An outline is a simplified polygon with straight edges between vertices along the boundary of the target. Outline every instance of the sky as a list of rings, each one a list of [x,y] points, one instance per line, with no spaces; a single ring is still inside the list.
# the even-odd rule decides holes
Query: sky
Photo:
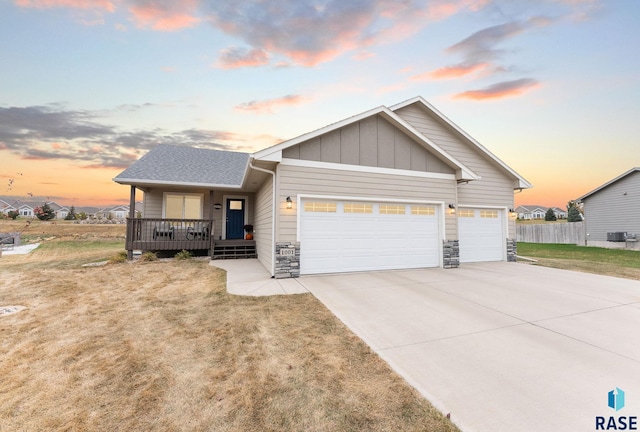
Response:
[[[2,0],[0,10],[0,195],[46,197],[61,204],[81,206],[128,203],[129,187],[116,184],[111,179],[157,144],[163,143],[252,152],[382,105],[389,106],[420,95],[535,186],[515,195],[516,205],[529,204],[559,207],[640,164],[640,25],[640,1],[632,0],[200,0]]]

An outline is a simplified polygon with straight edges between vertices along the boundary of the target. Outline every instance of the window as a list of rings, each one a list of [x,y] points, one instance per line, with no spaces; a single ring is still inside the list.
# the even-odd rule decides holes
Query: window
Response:
[[[467,217],[471,218],[475,217],[475,213],[474,210],[466,209],[461,209],[459,212],[459,217]]]
[[[380,204],[379,209],[379,213],[382,214],[405,214],[405,205],[384,204]]]
[[[498,211],[496,210],[481,210],[480,213],[480,217],[483,218],[498,218]]]
[[[369,214],[373,213],[373,205],[366,203],[344,203],[344,213],[360,213]]]
[[[411,214],[414,215],[420,215],[431,216],[435,215],[435,207],[431,206],[422,206],[415,205],[411,206]]]
[[[170,219],[202,219],[203,196],[199,194],[183,194],[165,193],[165,200],[164,217]]]
[[[304,211],[307,212],[333,213],[337,212],[336,211],[336,202],[304,202]]]
[[[230,200],[229,203],[229,209],[232,210],[242,210],[244,201],[242,200]]]

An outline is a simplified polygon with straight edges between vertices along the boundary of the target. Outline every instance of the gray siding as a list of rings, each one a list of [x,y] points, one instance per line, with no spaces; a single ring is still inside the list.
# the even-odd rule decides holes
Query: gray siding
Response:
[[[254,239],[256,242],[258,258],[265,268],[271,271],[273,249],[272,240],[272,223],[273,219],[272,210],[272,198],[273,192],[272,187],[273,183],[272,176],[268,176],[267,180],[256,193],[254,216]]]
[[[390,168],[428,172],[453,174],[454,170],[409,136],[395,127],[381,116],[373,116],[284,150],[283,157],[285,158],[376,167]]]
[[[640,235],[640,171],[635,171],[583,200],[584,204],[584,213],[586,225],[587,239],[591,241],[607,241],[607,232],[627,232]]]
[[[284,204],[286,197],[290,195],[294,203],[298,194],[308,194],[380,198],[416,200],[441,201],[447,204],[455,201],[455,192],[456,184],[455,180],[433,179],[383,174],[301,167],[280,164],[278,168],[278,200],[280,204],[279,217],[279,228],[276,241],[287,242],[296,241],[297,225],[296,209],[287,210]],[[457,239],[457,229],[456,218],[446,212],[445,221],[445,239]]]
[[[458,185],[458,203],[462,205],[495,206],[514,208],[514,189],[517,185],[517,180],[512,177],[500,166],[490,159],[474,145],[467,140],[432,113],[414,104],[397,110],[397,114],[448,153],[481,177],[481,179]],[[515,238],[515,221],[509,220],[509,238]]]

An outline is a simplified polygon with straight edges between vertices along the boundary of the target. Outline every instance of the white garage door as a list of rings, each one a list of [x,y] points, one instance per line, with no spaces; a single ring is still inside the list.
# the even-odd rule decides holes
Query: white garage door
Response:
[[[459,210],[458,218],[459,234],[460,260],[462,262],[500,261],[504,259],[504,249],[506,244],[506,240],[503,233],[503,211],[495,209],[478,209],[464,208]]]
[[[439,211],[437,205],[372,202],[351,202],[320,200],[303,200],[300,217],[301,274],[310,274],[392,269],[435,267],[440,265]]]

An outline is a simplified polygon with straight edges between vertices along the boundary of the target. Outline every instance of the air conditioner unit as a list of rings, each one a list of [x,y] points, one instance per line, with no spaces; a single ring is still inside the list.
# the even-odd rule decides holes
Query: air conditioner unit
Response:
[[[625,232],[608,232],[607,235],[607,241],[612,242],[625,242],[627,237],[627,233]]]

